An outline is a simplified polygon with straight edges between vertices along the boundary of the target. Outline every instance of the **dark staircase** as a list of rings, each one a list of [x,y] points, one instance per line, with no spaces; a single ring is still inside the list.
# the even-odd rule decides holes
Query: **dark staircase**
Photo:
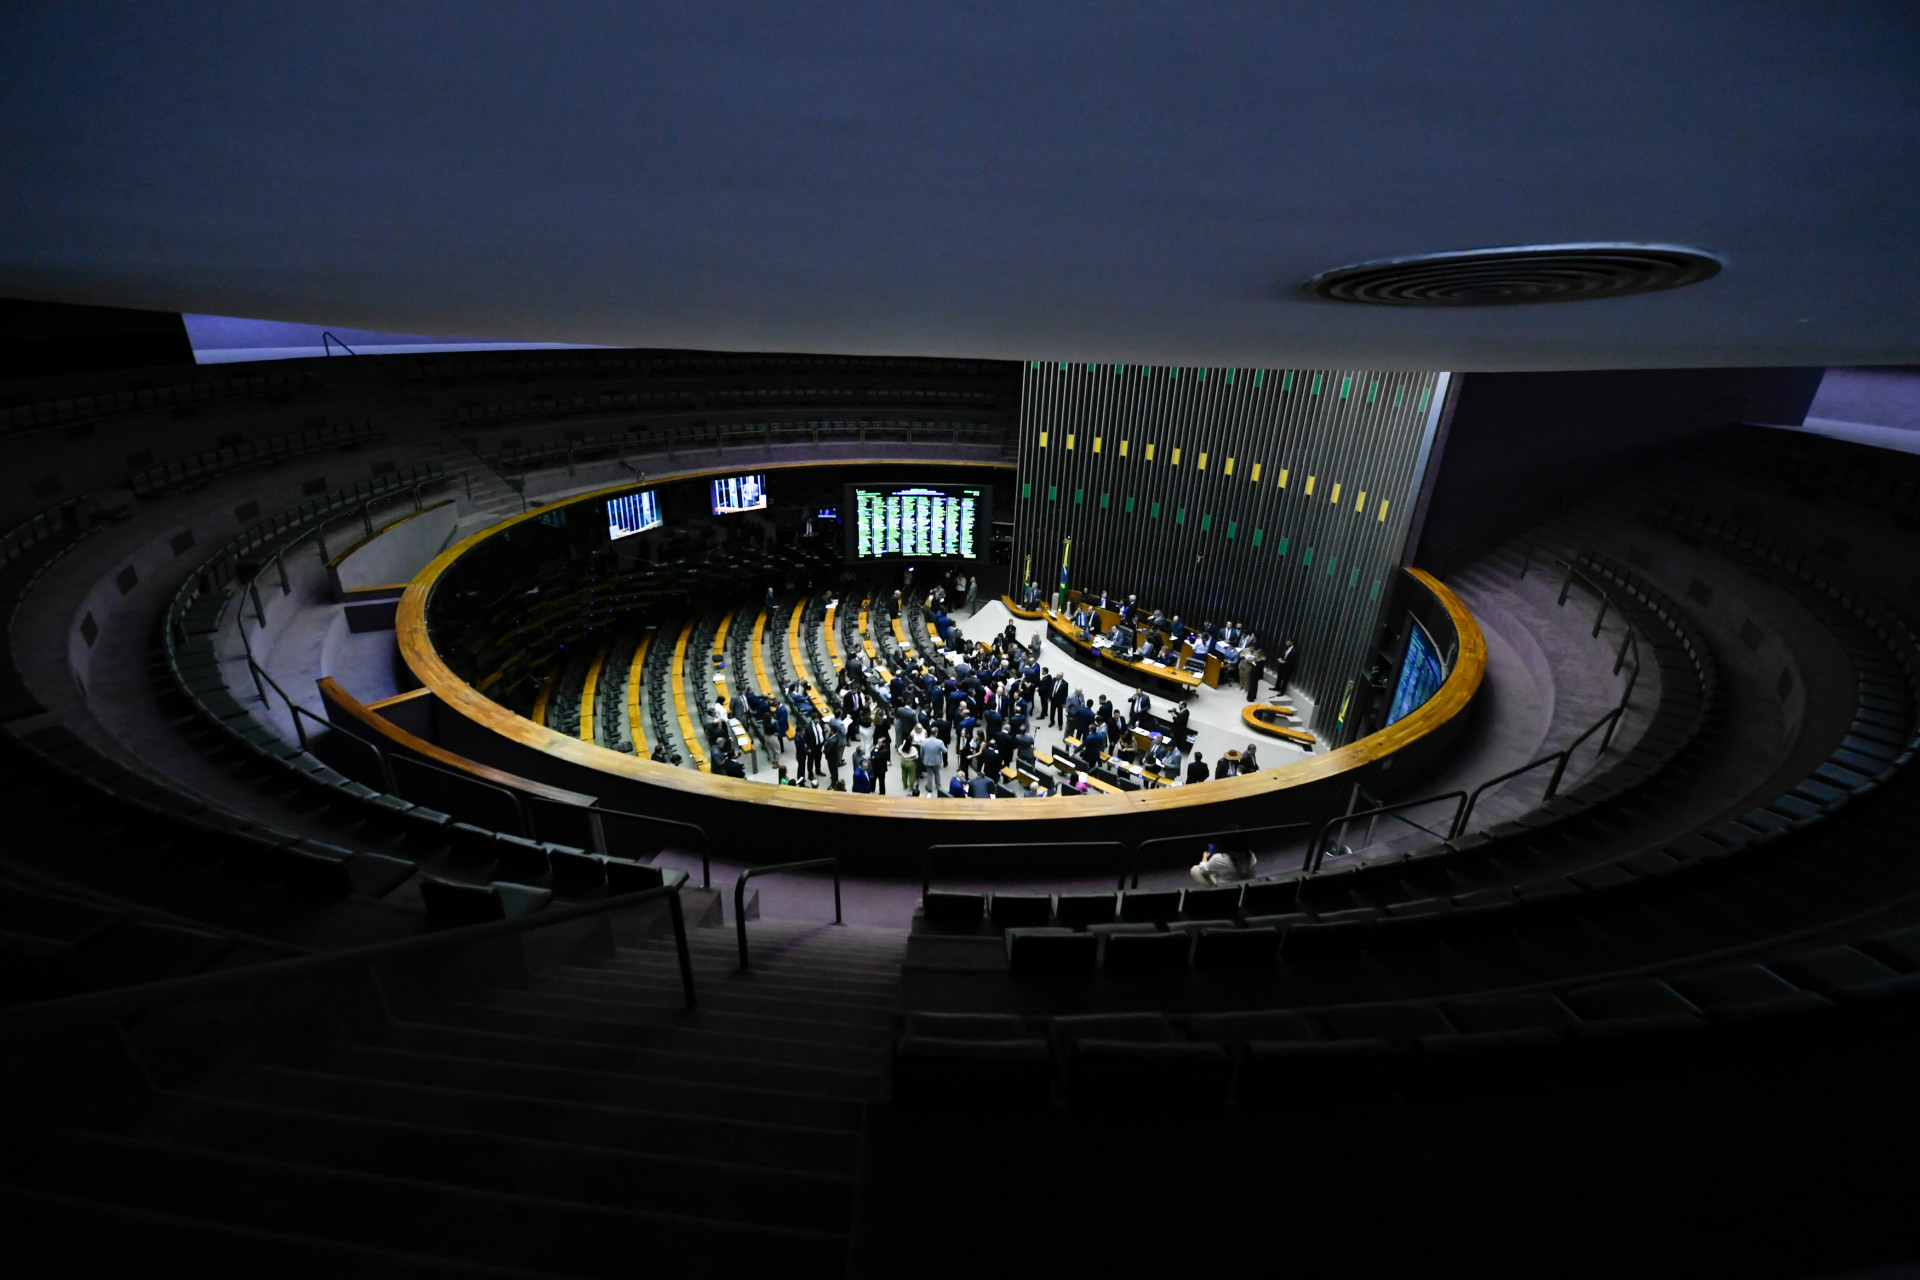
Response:
[[[683,1010],[672,937],[649,938],[532,970],[524,981],[467,985],[456,995],[414,1002],[387,995],[388,1014],[362,1034],[327,1036],[301,1053],[246,1055],[184,1080],[161,1080],[133,1109],[102,1108],[20,1126],[0,1195],[30,1258],[66,1269],[135,1257],[225,1272],[284,1275],[629,1275],[633,1273],[844,1275],[865,1103],[878,1095],[905,933],[776,920],[752,924],[753,969],[739,972],[733,930],[690,930],[700,1008]]]

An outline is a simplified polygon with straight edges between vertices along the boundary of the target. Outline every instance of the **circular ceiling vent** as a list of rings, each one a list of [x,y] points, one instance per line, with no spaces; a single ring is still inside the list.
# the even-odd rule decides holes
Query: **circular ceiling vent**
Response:
[[[1636,294],[1676,288],[1706,280],[1720,272],[1721,261],[1704,251],[1680,246],[1613,243],[1584,243],[1493,248],[1430,254],[1360,263],[1331,270],[1310,278],[1303,287],[1316,298],[1391,306],[1484,306],[1571,301]]]

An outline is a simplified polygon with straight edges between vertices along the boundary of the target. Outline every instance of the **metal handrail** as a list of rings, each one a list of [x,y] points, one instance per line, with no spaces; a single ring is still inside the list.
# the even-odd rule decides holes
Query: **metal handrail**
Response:
[[[1161,837],[1141,842],[1133,848],[1131,887],[1138,889],[1140,871],[1146,849],[1152,845],[1200,841],[1216,842],[1222,838],[1244,839],[1265,833],[1277,833],[1292,830],[1310,830],[1316,826],[1312,821],[1297,821],[1250,828],[1238,828]]]
[[[0,1011],[0,1039],[17,1039],[72,1025],[139,1014],[224,993],[287,980],[350,971],[403,956],[444,951],[590,917],[664,898],[669,906],[687,1009],[695,1008],[695,989],[680,893],[685,877],[681,872],[679,880],[651,888],[533,914],[373,944],[346,951],[310,955],[44,1001]]]
[[[843,924],[840,871],[837,856],[819,858],[745,869],[737,879],[734,892],[734,902],[741,972],[749,969],[749,957],[744,909],[744,890],[749,878],[768,874],[829,866],[833,869],[836,926]]]
[[[1559,762],[1545,796],[1549,800],[1555,793],[1555,788],[1563,770],[1567,753],[1564,749],[1537,759],[1483,782],[1471,794],[1464,808],[1459,811],[1446,839],[1457,839],[1462,835],[1481,794],[1490,788],[1550,762]]]
[[[1642,663],[1637,630],[1623,607],[1620,612],[1625,632],[1611,672],[1617,675],[1626,661],[1627,649],[1632,648],[1633,662],[1618,703],[1565,747],[1481,783],[1458,812],[1447,839],[1461,837],[1480,797],[1486,790],[1548,763],[1556,764],[1542,800],[1554,798],[1574,751],[1597,731],[1606,728],[1599,751],[1606,752],[1635,690]],[[1610,593],[1570,558],[1551,552],[1543,552],[1549,559],[1568,570],[1556,602],[1563,606],[1575,579],[1600,596],[1601,604],[1590,635],[1597,638],[1609,606],[1613,604]],[[1525,578],[1537,547],[1528,545],[1519,576]]]
[[[636,819],[651,824],[661,824],[693,832],[698,837],[702,872],[702,889],[711,889],[711,871],[710,838],[704,828],[693,823],[611,808],[597,804],[586,807],[589,813]],[[605,852],[612,854],[613,850],[609,847]]]
[[[1336,826],[1343,826],[1359,819],[1377,817],[1400,810],[1457,799],[1454,824],[1456,825],[1468,795],[1463,789],[1441,794],[1337,815],[1320,823],[1308,847],[1302,870],[1303,876],[1317,873],[1324,858],[1327,833]]]

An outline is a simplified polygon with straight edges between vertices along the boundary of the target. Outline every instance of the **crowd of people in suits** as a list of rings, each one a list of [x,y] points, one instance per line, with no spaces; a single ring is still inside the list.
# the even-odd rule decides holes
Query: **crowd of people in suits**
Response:
[[[940,635],[945,654],[909,662],[885,680],[856,652],[839,671],[825,711],[816,710],[803,681],[793,681],[776,700],[736,693],[735,719],[759,726],[777,756],[784,756],[789,727],[796,757],[790,770],[783,758],[777,769],[778,784],[885,795],[896,768],[898,794],[982,798],[1015,796],[1002,774],[1011,765],[1023,766],[1026,795],[1085,793],[1090,789],[1087,775],[1115,759],[1146,769],[1148,785],[1188,784],[1258,770],[1256,747],[1225,755],[1212,767],[1188,747],[1190,710],[1183,701],[1162,721],[1152,717],[1152,699],[1140,689],[1121,707],[1104,695],[1091,699],[1064,674],[1040,665],[1039,636],[1024,644],[1012,624],[990,641],[969,641],[930,592],[927,623]],[[1053,767],[1039,767],[1034,731],[1049,726],[1077,743],[1073,756],[1052,752]],[[1144,746],[1131,731],[1148,717],[1165,730]]]

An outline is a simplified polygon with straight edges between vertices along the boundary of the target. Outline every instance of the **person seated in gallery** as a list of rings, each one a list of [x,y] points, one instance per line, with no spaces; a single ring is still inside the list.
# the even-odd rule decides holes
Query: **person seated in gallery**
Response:
[[[1160,651],[1151,633],[1143,634],[1138,646],[1134,651],[1133,660],[1139,662],[1148,662],[1157,660]]]
[[[992,781],[986,775],[976,775],[967,784],[967,789],[966,793],[969,798],[993,798]]]
[[[1216,845],[1210,843],[1198,864],[1190,868],[1190,876],[1199,886],[1210,887],[1252,879],[1258,859],[1250,849],[1236,850],[1230,853],[1219,851]]]
[[[1062,786],[1064,791],[1077,794],[1086,794],[1089,789],[1088,785],[1080,776],[1078,770],[1069,770],[1065,780]]]

